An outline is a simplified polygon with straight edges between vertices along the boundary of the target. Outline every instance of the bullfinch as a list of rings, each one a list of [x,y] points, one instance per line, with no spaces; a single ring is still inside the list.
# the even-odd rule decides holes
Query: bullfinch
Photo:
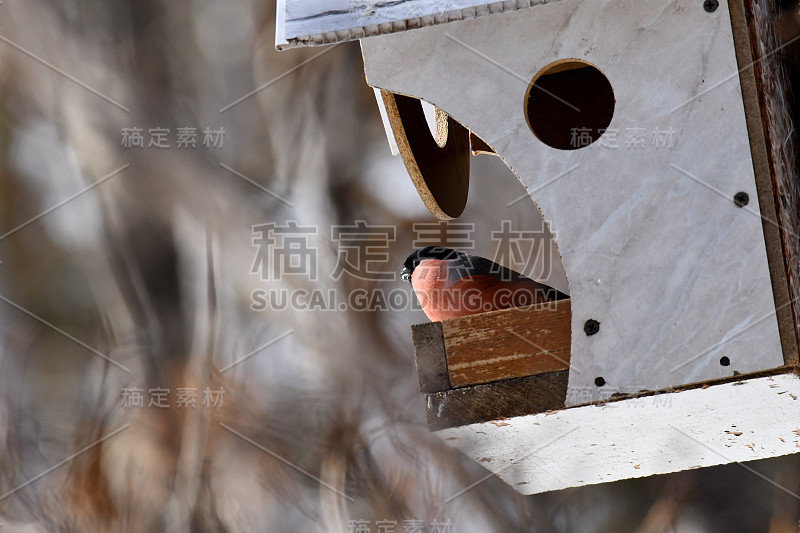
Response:
[[[401,274],[402,279],[410,282],[423,310],[430,320],[435,321],[491,311],[564,299],[569,297],[553,288],[528,278],[516,272],[482,257],[470,255],[440,246],[429,246],[415,251],[406,259]]]

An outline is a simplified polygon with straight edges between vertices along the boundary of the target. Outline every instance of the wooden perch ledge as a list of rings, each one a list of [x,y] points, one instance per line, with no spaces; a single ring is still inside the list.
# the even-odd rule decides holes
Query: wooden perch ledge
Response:
[[[412,326],[412,333],[421,392],[426,393],[428,426],[433,430],[484,421],[563,408],[566,395],[570,355],[571,308],[569,299],[550,303],[503,310]]]

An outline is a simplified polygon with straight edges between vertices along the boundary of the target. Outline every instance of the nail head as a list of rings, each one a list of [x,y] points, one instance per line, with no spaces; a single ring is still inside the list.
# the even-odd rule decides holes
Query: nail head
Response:
[[[600,323],[596,320],[590,319],[585,322],[584,327],[584,331],[587,336],[592,336],[599,332],[600,327]]]

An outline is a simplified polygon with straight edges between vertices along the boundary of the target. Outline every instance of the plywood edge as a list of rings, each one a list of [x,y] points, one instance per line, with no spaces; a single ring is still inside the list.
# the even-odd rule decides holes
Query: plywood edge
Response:
[[[433,1],[427,7],[424,2],[409,2],[406,10],[394,3],[383,5],[366,2],[360,5],[349,0],[344,3],[340,0],[341,8],[336,10],[337,2],[332,2],[319,13],[305,13],[299,18],[286,17],[285,0],[279,0],[276,21],[276,49],[281,50],[298,47],[326,45],[423,28],[528,8],[549,3],[556,0],[507,0],[490,2],[452,1],[443,6]],[[294,4],[305,0],[289,0]]]
[[[435,139],[430,131],[418,98],[381,90],[385,110],[399,151],[409,175],[423,202],[430,212],[440,220],[451,220],[461,215],[466,205],[469,185],[470,150],[469,131],[451,117],[444,115],[437,109],[437,134]]]
[[[420,392],[431,393],[449,390],[451,385],[449,380],[447,362],[445,354],[444,340],[440,321],[412,326],[412,338],[414,346],[415,361],[420,387]]]
[[[728,0],[741,88],[744,102],[745,114],[753,164],[760,211],[763,218],[762,225],[765,241],[777,319],[785,365],[798,365],[798,335],[795,306],[791,297],[786,260],[787,255],[781,233],[781,228],[777,213],[776,178],[768,151],[769,133],[763,98],[763,89],[758,80],[760,64],[754,61],[752,37],[753,29],[749,26],[745,0]]]

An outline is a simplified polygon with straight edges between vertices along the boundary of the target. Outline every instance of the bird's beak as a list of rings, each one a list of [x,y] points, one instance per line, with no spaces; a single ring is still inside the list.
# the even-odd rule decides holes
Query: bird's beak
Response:
[[[409,268],[404,267],[401,272],[401,279],[410,283],[411,283],[412,272],[408,269]]]

